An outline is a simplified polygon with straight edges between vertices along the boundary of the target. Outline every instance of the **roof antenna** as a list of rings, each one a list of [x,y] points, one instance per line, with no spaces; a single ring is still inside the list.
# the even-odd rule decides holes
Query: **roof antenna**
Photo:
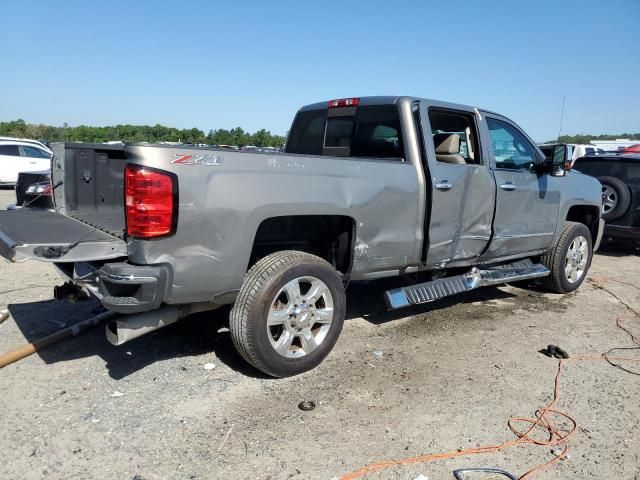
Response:
[[[563,117],[565,104],[566,96],[563,96],[562,107],[561,113],[559,130],[557,140],[559,142],[562,129]]]

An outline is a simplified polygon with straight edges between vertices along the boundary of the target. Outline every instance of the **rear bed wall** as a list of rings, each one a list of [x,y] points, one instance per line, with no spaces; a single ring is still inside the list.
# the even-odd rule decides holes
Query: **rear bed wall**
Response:
[[[125,221],[123,204],[124,196],[123,190],[124,172],[126,162],[124,145],[57,143],[53,145],[54,156],[52,168],[52,183],[55,187],[54,196],[58,211],[108,232],[122,238],[124,233]]]

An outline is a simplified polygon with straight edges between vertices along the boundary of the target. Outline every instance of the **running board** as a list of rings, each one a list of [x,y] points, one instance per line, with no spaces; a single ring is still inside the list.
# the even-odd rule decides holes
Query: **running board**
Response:
[[[550,272],[546,267],[540,264],[534,264],[529,258],[508,264],[482,269],[474,267],[469,273],[435,280],[406,287],[389,290],[385,292],[385,301],[389,309],[395,309],[418,304],[432,302],[445,297],[469,291],[484,286],[495,285],[504,283],[532,279],[547,276]]]

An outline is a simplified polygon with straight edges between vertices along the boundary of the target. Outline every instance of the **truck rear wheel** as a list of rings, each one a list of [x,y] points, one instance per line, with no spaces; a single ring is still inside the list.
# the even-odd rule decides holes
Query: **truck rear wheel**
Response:
[[[575,222],[566,222],[557,244],[554,248],[542,257],[542,262],[551,272],[549,276],[545,277],[545,286],[550,290],[557,293],[569,293],[574,291],[579,287],[586,277],[593,255],[591,234],[587,227],[583,224]]]
[[[230,315],[230,330],[235,347],[245,360],[261,371],[275,377],[292,376],[312,369],[322,362],[334,346],[343,326],[346,304],[344,289],[340,275],[328,262],[316,256],[298,251],[280,251],[263,258],[252,267],[246,275]]]

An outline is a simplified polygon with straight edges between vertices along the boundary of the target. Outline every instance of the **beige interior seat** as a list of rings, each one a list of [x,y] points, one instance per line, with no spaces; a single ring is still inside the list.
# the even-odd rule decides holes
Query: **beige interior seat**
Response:
[[[460,150],[460,135],[455,133],[451,134],[447,133],[438,133],[433,136],[436,155],[437,160],[446,163],[463,165],[467,163],[464,158],[459,154]]]

